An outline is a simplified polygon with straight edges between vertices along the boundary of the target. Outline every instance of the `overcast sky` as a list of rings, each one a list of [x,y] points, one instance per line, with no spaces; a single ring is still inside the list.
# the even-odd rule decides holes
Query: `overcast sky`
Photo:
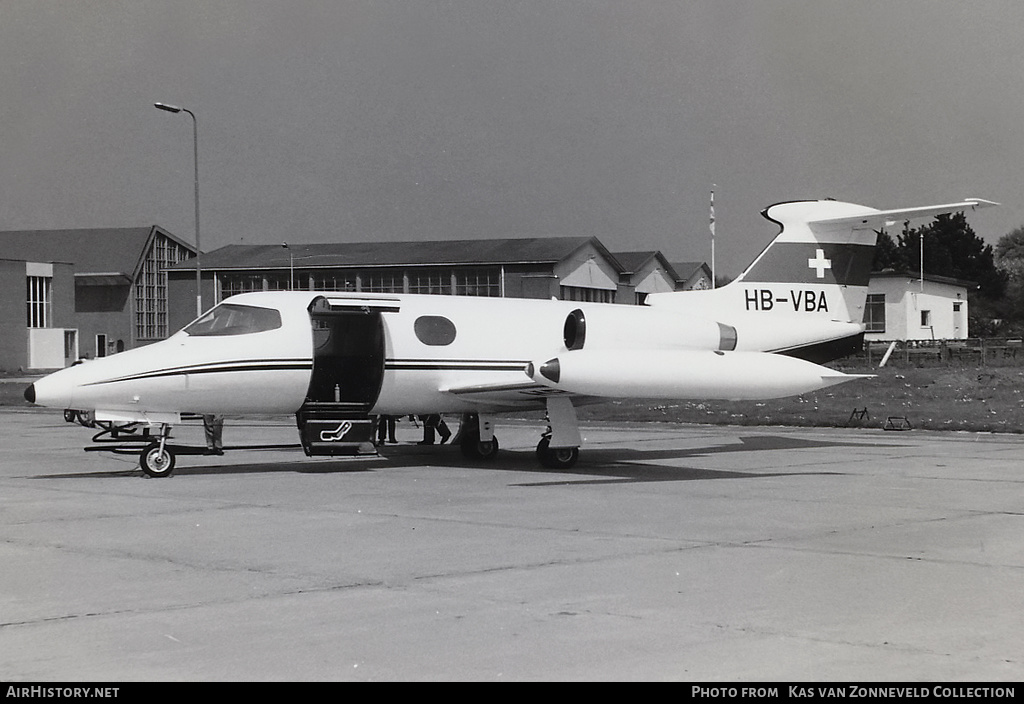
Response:
[[[758,213],[773,202],[826,196],[883,209],[945,203],[972,196],[999,201],[1003,206],[968,216],[973,228],[991,243],[1024,221],[1024,3],[1015,0],[409,0],[0,0],[0,229],[159,225],[193,241],[192,123],[187,115],[156,111],[154,101],[184,105],[198,114],[202,249],[228,244],[570,235],[597,235],[612,251],[661,249],[673,260],[709,259],[708,192],[716,183],[717,271],[734,276],[771,238],[776,228]]]

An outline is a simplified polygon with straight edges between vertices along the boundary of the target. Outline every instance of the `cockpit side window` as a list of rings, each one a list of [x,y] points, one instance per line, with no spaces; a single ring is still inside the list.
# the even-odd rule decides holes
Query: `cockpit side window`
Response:
[[[191,336],[228,336],[248,334],[267,331],[280,328],[282,324],[279,310],[252,306],[224,303],[212,309],[191,324],[184,328],[184,332]]]

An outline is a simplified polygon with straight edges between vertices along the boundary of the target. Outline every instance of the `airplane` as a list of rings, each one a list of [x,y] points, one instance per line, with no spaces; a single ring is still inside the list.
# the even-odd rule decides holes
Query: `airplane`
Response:
[[[550,300],[314,291],[252,292],[228,297],[166,340],[58,370],[26,388],[25,399],[41,406],[92,412],[96,421],[115,428],[145,427],[139,466],[150,477],[170,476],[180,449],[168,441],[171,427],[181,422],[183,414],[295,415],[303,450],[309,456],[353,454],[371,440],[377,416],[462,414],[460,449],[467,457],[487,461],[500,450],[494,427],[496,413],[520,409],[545,409],[548,423],[535,452],[544,467],[567,470],[577,462],[582,441],[575,407],[607,398],[761,400],[802,394],[866,376],[835,371],[823,364],[856,351],[862,345],[864,308],[877,230],[906,220],[997,205],[979,198],[926,207],[885,210],[827,199],[783,202],[767,207],[761,215],[780,226],[778,234],[734,282],[715,289],[651,294],[642,306]]]

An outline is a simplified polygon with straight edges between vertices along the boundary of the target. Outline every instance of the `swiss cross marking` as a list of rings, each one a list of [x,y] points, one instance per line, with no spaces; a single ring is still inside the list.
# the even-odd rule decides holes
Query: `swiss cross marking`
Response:
[[[824,278],[825,269],[831,269],[832,265],[831,260],[825,258],[823,249],[817,249],[815,258],[808,259],[808,264],[809,268],[815,269],[817,278]]]

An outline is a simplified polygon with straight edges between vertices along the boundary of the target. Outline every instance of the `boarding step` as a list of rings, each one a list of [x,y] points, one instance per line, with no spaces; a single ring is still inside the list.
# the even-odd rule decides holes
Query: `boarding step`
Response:
[[[376,455],[376,450],[373,440],[376,419],[368,416],[366,404],[350,403],[307,403],[297,412],[296,417],[302,447],[307,456],[366,455]]]

